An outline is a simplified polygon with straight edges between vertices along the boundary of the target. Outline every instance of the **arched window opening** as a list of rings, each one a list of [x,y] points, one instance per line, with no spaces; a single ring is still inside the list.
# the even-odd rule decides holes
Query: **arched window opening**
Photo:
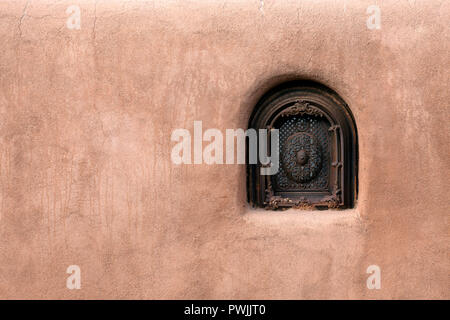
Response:
[[[291,82],[278,87],[267,93],[257,104],[249,122],[249,129],[278,129],[279,143],[279,169],[275,175],[262,175],[260,169],[265,166],[259,163],[247,165],[247,182],[248,200],[254,206],[270,209],[299,208],[314,208],[318,209],[339,208],[354,208],[357,192],[357,132],[353,117],[347,104],[332,90],[316,83],[306,82]],[[270,151],[270,141],[267,146]]]

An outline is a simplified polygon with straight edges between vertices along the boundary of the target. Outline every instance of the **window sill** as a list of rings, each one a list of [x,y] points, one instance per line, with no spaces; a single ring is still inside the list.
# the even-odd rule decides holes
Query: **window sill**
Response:
[[[284,211],[274,211],[258,208],[252,208],[248,206],[245,211],[243,216],[245,221],[248,223],[259,226],[283,226],[283,228],[315,228],[336,225],[349,227],[361,224],[361,217],[359,208],[338,210],[312,210],[294,209],[294,208]]]

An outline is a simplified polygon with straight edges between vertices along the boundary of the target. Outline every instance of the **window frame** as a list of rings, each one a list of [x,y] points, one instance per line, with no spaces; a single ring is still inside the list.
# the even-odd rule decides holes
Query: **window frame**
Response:
[[[272,176],[260,174],[261,163],[253,164],[247,164],[247,190],[249,203],[256,207],[264,207],[268,209],[299,208],[333,209],[338,208],[353,208],[356,202],[357,194],[357,176],[358,164],[357,133],[354,118],[348,106],[336,92],[320,84],[302,81],[284,84],[271,90],[259,100],[249,121],[249,128],[257,130],[262,129],[268,129],[268,136],[275,123],[280,117],[295,115],[312,115],[326,118],[330,124],[331,137],[330,142],[334,144],[330,152],[331,159],[330,163],[331,167],[329,178],[330,185],[328,193],[306,192],[299,191],[287,193],[277,192],[272,185]],[[270,138],[267,147],[270,153]]]

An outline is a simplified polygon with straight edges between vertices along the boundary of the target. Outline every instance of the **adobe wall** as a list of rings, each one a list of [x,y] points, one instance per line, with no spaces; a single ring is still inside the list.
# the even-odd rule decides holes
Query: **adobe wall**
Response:
[[[448,129],[450,44],[448,28],[450,3],[445,1],[378,1],[381,8],[381,30],[368,30],[366,8],[377,1],[272,1],[195,1],[32,1],[1,1],[0,7],[0,298],[136,298],[140,299],[189,298],[282,298],[291,299],[340,298],[449,298],[449,133]],[[278,213],[248,208],[245,197],[245,168],[241,165],[174,165],[171,161],[171,132],[178,128],[193,129],[194,120],[202,121],[204,129],[246,128],[249,115],[260,96],[273,86],[291,79],[313,79],[335,90],[347,102],[355,117],[359,141],[359,194],[356,209],[341,211],[289,211]],[[79,265],[82,277],[82,290],[66,289],[67,266]],[[377,265],[381,267],[382,289],[367,290],[367,266]],[[68,29],[66,9],[74,3],[81,8],[81,29]]]

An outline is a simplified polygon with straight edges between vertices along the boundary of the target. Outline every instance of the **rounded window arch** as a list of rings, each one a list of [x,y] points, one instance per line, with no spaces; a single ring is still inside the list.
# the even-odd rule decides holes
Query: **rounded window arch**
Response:
[[[249,121],[249,129],[266,130],[268,136],[278,135],[278,171],[274,174],[264,175],[262,169],[268,166],[258,160],[257,163],[247,165],[247,181],[248,201],[254,206],[275,209],[292,207],[325,209],[330,208],[352,208],[355,204],[357,193],[358,150],[356,125],[349,107],[336,92],[318,83],[307,81],[294,81],[278,86],[264,95],[257,104]],[[266,146],[269,153],[274,152],[270,139],[262,141],[260,134],[257,139],[259,148]]]

